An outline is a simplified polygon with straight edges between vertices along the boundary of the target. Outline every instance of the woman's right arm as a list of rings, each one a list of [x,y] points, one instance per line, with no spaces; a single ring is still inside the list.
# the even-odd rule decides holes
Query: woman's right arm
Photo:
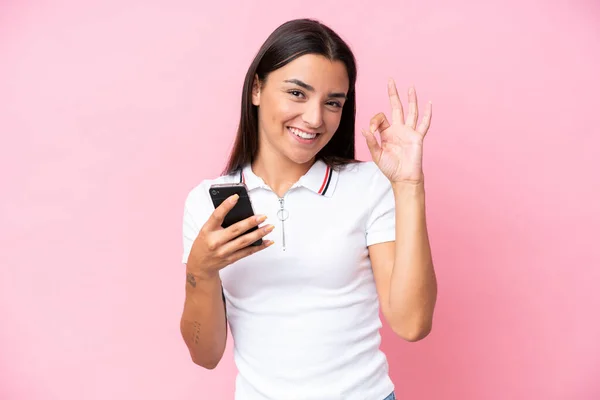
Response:
[[[225,349],[227,332],[226,321],[225,304],[222,294],[221,282],[218,274],[211,277],[199,277],[187,271],[185,300],[181,322],[181,333],[190,353],[193,362],[207,369],[214,369],[221,359]]]
[[[251,217],[223,229],[221,226],[226,215],[236,204],[238,197],[234,195],[217,207],[203,226],[193,243],[186,265],[186,291],[184,307],[180,324],[181,333],[190,353],[193,362],[207,369],[214,369],[221,359],[225,349],[227,333],[225,305],[219,271],[234,262],[262,250],[271,245],[272,241],[264,240],[261,246],[251,246],[251,244],[262,238],[274,228],[270,224],[245,235],[239,236],[265,220],[264,216]]]

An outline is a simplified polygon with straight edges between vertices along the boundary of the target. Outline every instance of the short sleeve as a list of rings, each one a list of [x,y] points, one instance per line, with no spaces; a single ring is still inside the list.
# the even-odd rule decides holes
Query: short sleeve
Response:
[[[366,230],[366,238],[367,246],[379,243],[395,241],[395,199],[392,187],[390,182],[376,166],[376,170],[374,176],[371,182],[371,187],[368,194],[370,207],[370,211],[368,216]]]
[[[193,244],[199,233],[201,228],[214,210],[214,207],[208,193],[208,186],[206,182],[202,182],[201,184],[193,188],[189,193],[184,203],[183,218],[183,247],[182,262],[186,264]]]

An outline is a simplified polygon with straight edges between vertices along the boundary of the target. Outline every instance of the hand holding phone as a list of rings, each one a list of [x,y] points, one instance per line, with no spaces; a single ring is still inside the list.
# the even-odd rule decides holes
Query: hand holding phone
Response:
[[[227,213],[221,225],[223,228],[227,228],[234,224],[251,217],[255,215],[253,209],[247,189],[244,183],[227,183],[223,184],[215,184],[210,187],[210,195],[216,210],[227,198],[235,195],[239,196],[237,203]],[[260,238],[250,245],[257,246],[262,244],[262,238]],[[244,233],[249,233],[256,230],[258,226],[254,226]]]
[[[266,220],[265,216],[255,215],[251,207],[245,186],[234,185],[227,189],[223,186],[216,188],[211,187],[211,198],[216,206],[214,211],[202,227],[192,246],[187,264],[187,271],[200,278],[211,278],[218,274],[219,270],[243,258],[269,247],[274,242],[262,238],[273,230],[273,225],[267,225],[259,228],[260,224]]]

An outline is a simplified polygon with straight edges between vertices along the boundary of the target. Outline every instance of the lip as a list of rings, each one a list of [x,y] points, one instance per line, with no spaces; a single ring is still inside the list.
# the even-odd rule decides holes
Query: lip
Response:
[[[304,144],[312,144],[316,142],[320,135],[320,133],[316,132],[308,132],[304,130],[294,127],[288,126],[287,129],[289,134],[298,142]],[[291,128],[304,132],[308,134],[316,134],[316,137],[312,139],[305,139],[298,136],[291,132]]]

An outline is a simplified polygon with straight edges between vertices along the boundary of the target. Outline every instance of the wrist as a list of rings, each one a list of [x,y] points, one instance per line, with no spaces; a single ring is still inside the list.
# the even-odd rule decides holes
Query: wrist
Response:
[[[396,193],[410,193],[408,194],[424,192],[424,180],[422,179],[418,181],[401,181],[391,182],[392,189]]]
[[[198,285],[203,285],[203,286],[215,284],[221,284],[220,279],[219,270],[215,271],[194,269],[186,269],[186,279],[188,286],[195,287]]]

